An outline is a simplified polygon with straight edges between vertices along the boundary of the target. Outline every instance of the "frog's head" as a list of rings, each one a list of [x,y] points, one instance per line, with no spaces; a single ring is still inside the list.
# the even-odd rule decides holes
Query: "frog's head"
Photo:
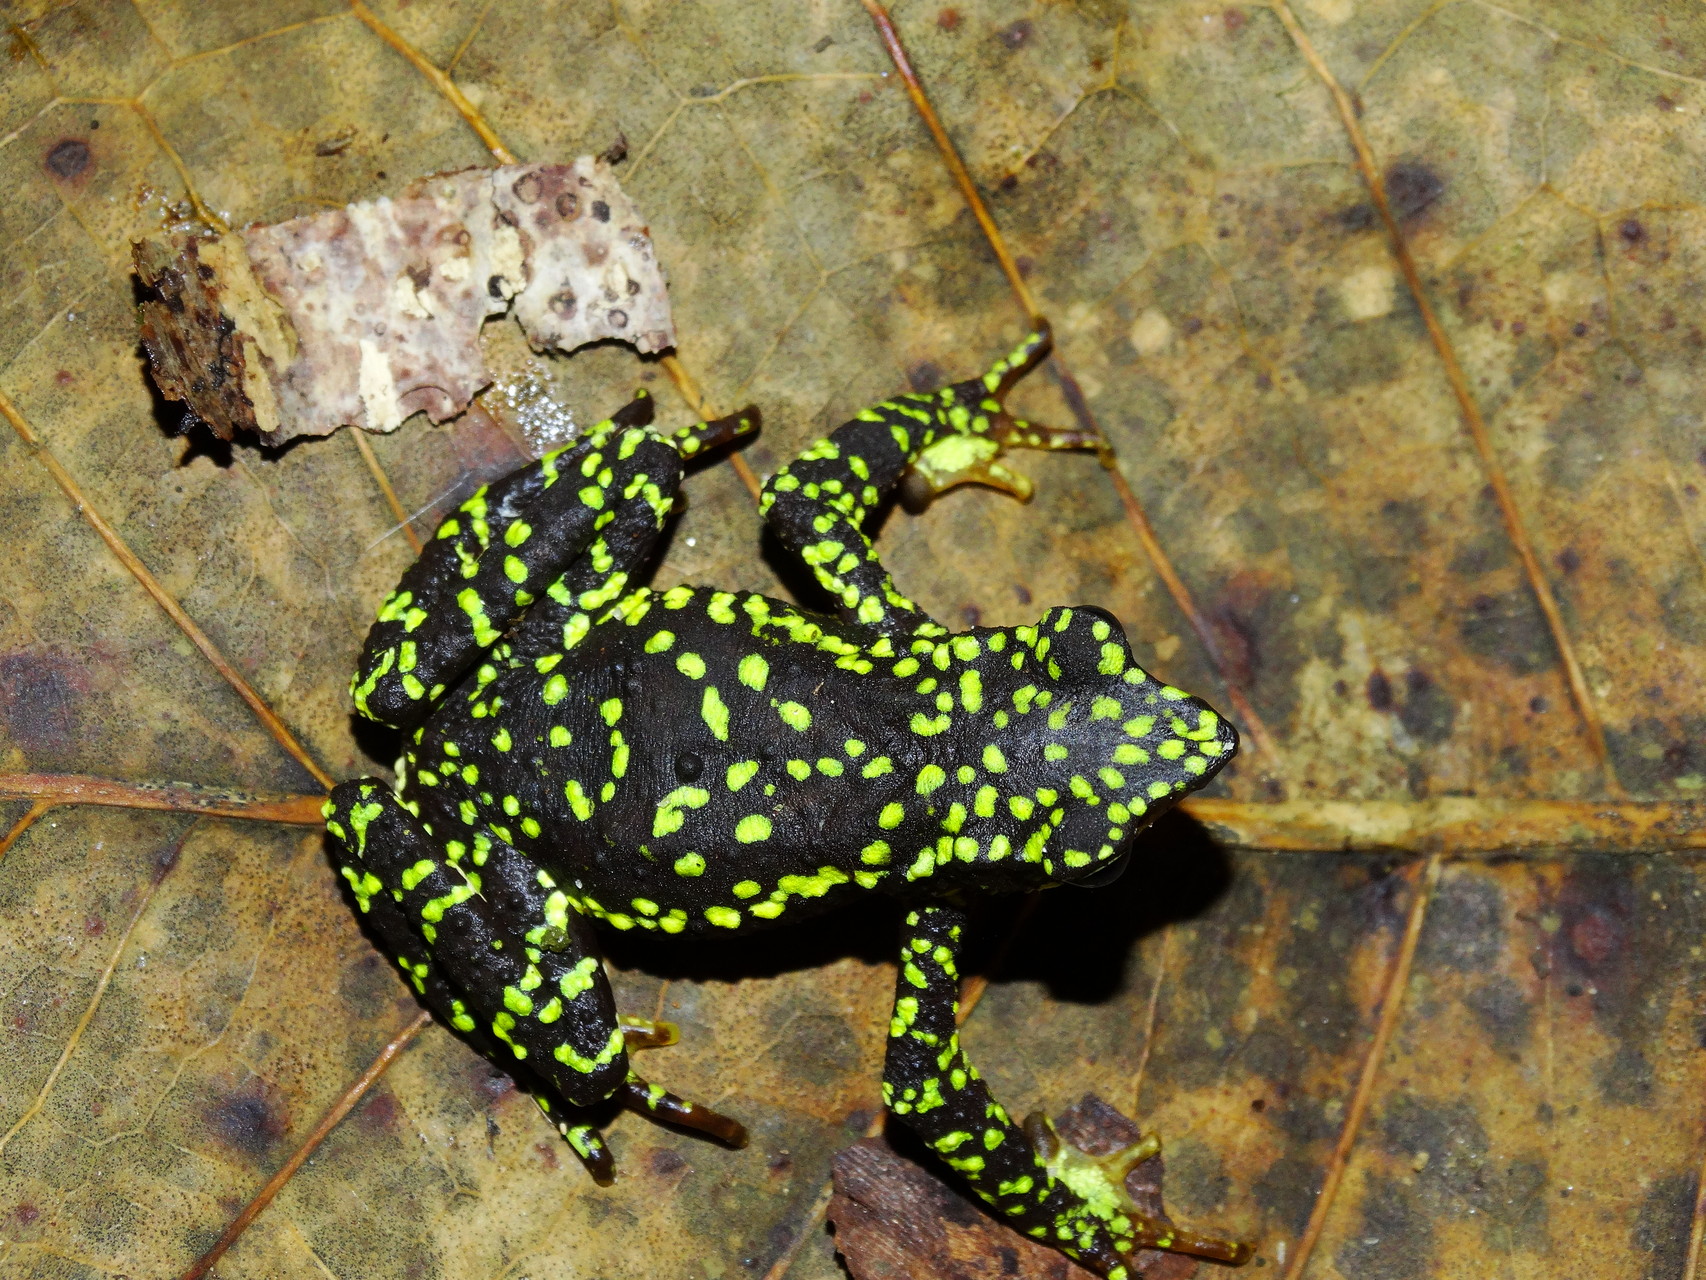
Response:
[[[1123,870],[1136,833],[1189,792],[1203,786],[1231,757],[1237,746],[1237,732],[1206,703],[1145,673],[1135,662],[1121,625],[1109,613],[1093,607],[1051,608],[1034,627],[1015,629],[1015,639],[1029,649],[1027,665],[1038,679],[1040,707],[1027,715],[1028,764],[1041,789],[1028,846],[1049,882],[1088,885],[1107,884]]]

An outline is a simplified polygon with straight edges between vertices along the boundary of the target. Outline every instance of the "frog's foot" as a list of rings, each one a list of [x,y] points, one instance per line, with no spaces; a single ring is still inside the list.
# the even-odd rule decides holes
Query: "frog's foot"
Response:
[[[675,432],[669,438],[683,459],[690,459],[701,453],[757,431],[761,422],[760,410],[754,404],[723,417],[690,425]]]
[[[1075,429],[1045,426],[1013,418],[1003,411],[991,415],[992,425],[986,434],[945,434],[921,451],[901,481],[901,500],[909,511],[922,511],[938,494],[962,484],[977,484],[1003,491],[1022,501],[1030,501],[1035,489],[1029,477],[1006,466],[999,460],[1003,451],[1010,448],[1057,449],[1102,449],[1105,443],[1098,433]]]
[[[1084,1216],[1094,1218],[1112,1238],[1118,1253],[1125,1256],[1139,1249],[1155,1249],[1181,1253],[1238,1266],[1253,1257],[1252,1245],[1208,1236],[1175,1227],[1141,1211],[1126,1190],[1126,1177],[1135,1167],[1161,1152],[1160,1137],[1150,1133],[1132,1144],[1095,1157],[1062,1140],[1047,1117],[1038,1111],[1025,1119],[1023,1130],[1053,1178],[1068,1186],[1084,1203]]]
[[[668,1021],[647,1019],[634,1016],[623,1015],[618,1017],[618,1024],[624,1035],[626,1049],[631,1053],[637,1050],[670,1047],[680,1042],[680,1030],[678,1025]]]
[[[732,1147],[739,1148],[746,1146],[748,1136],[744,1126],[739,1122],[700,1104],[691,1102],[646,1081],[631,1070],[612,1098],[621,1106],[672,1124],[707,1134]]]

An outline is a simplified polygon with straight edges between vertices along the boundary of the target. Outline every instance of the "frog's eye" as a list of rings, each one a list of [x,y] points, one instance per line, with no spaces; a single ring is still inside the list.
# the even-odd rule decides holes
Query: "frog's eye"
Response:
[[[695,753],[684,751],[675,758],[674,767],[678,780],[683,783],[695,782],[701,775],[704,765],[702,757]]]
[[[1045,664],[1051,678],[1073,681],[1095,680],[1100,677],[1119,676],[1132,664],[1128,641],[1118,620],[1101,608],[1081,605],[1050,610],[1036,625],[1034,652],[1047,642]]]

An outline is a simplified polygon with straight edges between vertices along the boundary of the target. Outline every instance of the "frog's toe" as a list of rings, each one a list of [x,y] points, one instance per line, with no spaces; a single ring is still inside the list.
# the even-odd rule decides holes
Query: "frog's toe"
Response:
[[[1039,424],[1012,417],[1004,411],[993,416],[991,435],[1003,448],[1020,448],[1040,450],[1100,450],[1106,446],[1106,439],[1096,431]]]
[[[613,1097],[621,1106],[672,1124],[707,1134],[732,1147],[741,1148],[747,1144],[748,1136],[745,1128],[740,1122],[702,1105],[689,1101],[646,1081],[632,1071]]]
[[[573,1120],[554,1099],[543,1093],[535,1094],[536,1102],[584,1164],[596,1183],[602,1186],[611,1185],[615,1179],[615,1170],[613,1157],[601,1134],[594,1125]]]
[[[680,1042],[680,1028],[673,1022],[623,1015],[618,1017],[618,1024],[624,1035],[625,1045],[628,1052],[673,1046]]]

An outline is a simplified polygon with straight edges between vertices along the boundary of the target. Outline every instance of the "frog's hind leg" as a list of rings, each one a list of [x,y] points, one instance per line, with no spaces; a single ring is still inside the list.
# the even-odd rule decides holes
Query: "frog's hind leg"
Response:
[[[956,1030],[958,976],[956,966],[966,916],[959,909],[937,904],[908,912],[903,933],[896,1002],[890,1029],[883,1085],[887,1107],[965,1178],[975,1192],[1019,1230],[1058,1249],[1103,1276],[1125,1277],[1127,1256],[1139,1247],[1169,1249],[1227,1261],[1242,1261],[1250,1255],[1247,1247],[1179,1231],[1122,1206],[1093,1205],[1052,1173],[1026,1131],[1012,1121],[963,1054]]]
[[[426,945],[377,876],[366,866],[363,856],[371,826],[373,797],[391,792],[379,779],[360,779],[337,788],[322,809],[332,841],[337,868],[348,885],[362,919],[369,925],[382,947],[398,965],[408,982],[441,1022],[458,1030],[476,1050],[493,1061],[501,1062],[499,1043],[487,1036],[473,1018],[465,1001],[434,963]]]
[[[628,1078],[628,1061],[609,986],[583,923],[561,892],[526,883],[519,867],[532,865],[485,834],[477,832],[469,846],[458,840],[437,842],[384,784],[369,778],[342,784],[332,792],[328,829],[358,865],[349,875],[358,895],[375,906],[385,895],[430,954],[437,972],[460,989],[465,1016],[451,1021],[461,1031],[481,1034],[501,1061],[520,1062],[570,1104],[588,1107],[610,1098]],[[537,922],[520,936],[503,922],[516,918]]]

